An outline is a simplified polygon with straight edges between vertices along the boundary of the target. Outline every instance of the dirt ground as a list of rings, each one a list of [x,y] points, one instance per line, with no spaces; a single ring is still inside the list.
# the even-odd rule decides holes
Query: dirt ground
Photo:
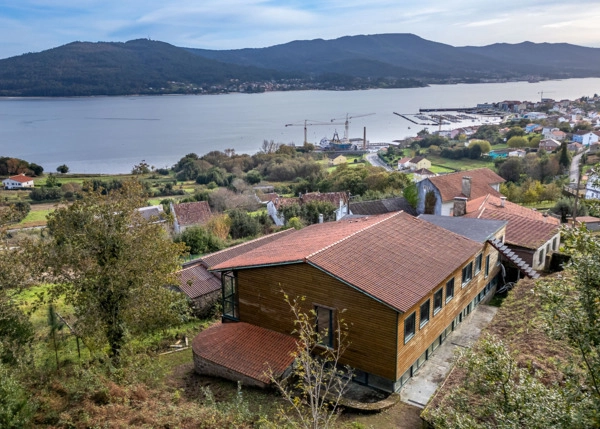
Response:
[[[378,429],[421,429],[420,409],[401,402],[388,410],[377,413],[365,413],[343,412],[338,420],[337,428],[360,427]],[[177,366],[171,375],[170,386],[180,390],[187,400],[197,400],[204,397],[204,389],[209,388],[217,402],[231,399],[236,392],[236,387],[235,383],[196,374],[193,368],[193,363],[187,363]],[[274,392],[251,388],[244,388],[245,399],[249,402],[250,408],[255,411],[260,408],[265,413],[274,412],[278,405],[283,403],[281,398]],[[354,422],[355,426],[351,426]]]

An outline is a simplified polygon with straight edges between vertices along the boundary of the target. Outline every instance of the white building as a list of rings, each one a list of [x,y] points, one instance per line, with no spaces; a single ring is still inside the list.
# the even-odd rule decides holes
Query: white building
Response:
[[[25,174],[20,174],[15,176],[11,176],[3,180],[2,182],[5,189],[13,189],[34,188],[34,183],[33,178],[23,175]]]

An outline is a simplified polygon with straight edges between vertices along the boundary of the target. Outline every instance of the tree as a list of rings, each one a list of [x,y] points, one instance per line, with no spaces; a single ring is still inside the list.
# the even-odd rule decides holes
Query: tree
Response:
[[[513,148],[522,148],[527,146],[528,142],[526,138],[521,136],[512,136],[507,142],[508,147]]]
[[[122,187],[104,194],[101,189],[89,192],[68,207],[59,207],[48,216],[47,230],[49,237],[48,241],[41,243],[48,280],[52,280],[49,296],[53,299],[63,295],[67,304],[73,305],[77,320],[75,325],[83,337],[89,339],[86,343],[101,346],[107,343],[113,364],[118,365],[122,348],[129,334],[150,330],[180,321],[181,315],[175,309],[174,303],[182,298],[163,286],[175,283],[174,273],[180,268],[180,259],[185,250],[185,245],[172,242],[160,224],[145,220],[136,209],[146,204],[146,196],[140,183],[136,181],[123,182]]]
[[[489,153],[491,150],[491,145],[489,141],[483,140],[472,140],[469,144],[469,149],[473,149],[474,146],[479,146],[481,151],[481,153]]]
[[[152,167],[147,163],[143,160],[138,164],[133,166],[131,174],[135,175],[139,175],[148,174],[151,170],[151,168],[154,169],[154,167]]]
[[[292,376],[294,380],[290,386],[275,378],[271,372],[271,380],[280,391],[285,399],[290,405],[301,427],[307,429],[328,428],[332,426],[338,414],[338,405],[352,377],[351,369],[347,366],[344,371],[339,368],[340,358],[349,345],[347,340],[348,328],[344,321],[338,318],[334,323],[335,328],[332,333],[328,329],[317,326],[317,314],[315,310],[311,310],[307,313],[303,311],[302,306],[303,298],[291,299],[284,293],[285,302],[289,304],[294,320],[295,330],[291,333],[298,338],[298,347],[294,353],[295,363]],[[280,415],[289,425],[295,423],[286,409],[280,409]],[[333,347],[322,347],[327,337],[332,337]]]
[[[507,181],[518,183],[520,180],[520,176],[523,172],[523,168],[521,159],[517,157],[511,157],[503,162],[500,166],[498,170],[498,174]]]
[[[189,247],[190,254],[194,255],[198,255],[216,251],[225,247],[223,241],[218,237],[206,229],[200,226],[195,226],[193,227],[187,228],[180,234],[173,239],[177,243],[185,243],[185,245]]]
[[[545,386],[526,368],[519,367],[514,357],[499,339],[487,335],[471,350],[461,351],[457,366],[466,372],[463,382],[450,393],[436,409],[429,409],[425,418],[437,428],[449,429],[454,428],[485,429],[489,428],[506,429],[529,428],[533,429],[560,428],[568,429],[574,427],[575,422],[571,419],[569,399],[566,395],[561,394],[560,390]],[[486,399],[479,401],[469,401],[464,399],[470,394]]]
[[[411,207],[416,208],[416,207],[418,203],[418,191],[416,185],[417,184],[412,184],[403,189],[403,196],[407,201],[410,205]]]
[[[566,141],[561,142],[561,149],[560,147],[558,162],[561,168],[568,171],[571,165],[571,156],[568,150]]]
[[[580,427],[600,427],[600,244],[596,238],[589,233],[585,227],[564,230],[565,237],[564,246],[566,251],[572,255],[571,263],[567,267],[563,276],[544,282],[540,295],[546,308],[545,319],[551,334],[556,338],[566,338],[575,350],[583,373],[582,377],[577,377],[578,373],[570,369],[571,377],[578,378],[568,385],[572,391],[573,399],[581,416]]]
[[[522,128],[518,126],[514,126],[509,129],[509,130],[505,135],[505,139],[509,140],[513,137],[516,136],[520,137],[525,135],[525,130]]]
[[[236,208],[230,211],[228,214],[231,223],[230,230],[231,237],[234,239],[256,236],[260,231],[261,227],[259,221],[244,210]]]
[[[58,166],[56,170],[58,172],[62,174],[64,174],[68,173],[69,169],[69,167],[65,164],[61,164],[63,165]]]
[[[471,147],[469,151],[469,158],[472,159],[478,159],[481,157],[482,151],[481,146],[476,144]]]

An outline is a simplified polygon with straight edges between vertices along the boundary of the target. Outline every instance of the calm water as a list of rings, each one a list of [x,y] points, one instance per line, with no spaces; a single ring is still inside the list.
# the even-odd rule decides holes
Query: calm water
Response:
[[[521,83],[432,86],[425,88],[354,91],[345,92],[311,91],[201,96],[113,97],[34,99],[0,98],[0,156],[18,157],[42,165],[46,171],[54,172],[58,165],[66,163],[72,172],[91,173],[125,173],[142,160],[157,167],[170,166],[187,153],[194,152],[200,155],[210,151],[233,148],[239,153],[255,153],[265,139],[281,142],[303,144],[303,120],[328,121],[332,119],[376,113],[369,116],[358,117],[350,121],[350,137],[363,137],[363,127],[367,127],[367,138],[372,142],[388,142],[414,134],[423,127],[411,124],[391,112],[416,113],[419,108],[452,107],[471,107],[479,103],[507,100],[539,100],[541,90],[546,98],[573,99],[600,93],[600,78]],[[326,135],[330,139],[336,129],[342,137],[344,130],[343,124],[308,127],[308,141],[317,142]],[[289,122],[301,125],[285,127]]]

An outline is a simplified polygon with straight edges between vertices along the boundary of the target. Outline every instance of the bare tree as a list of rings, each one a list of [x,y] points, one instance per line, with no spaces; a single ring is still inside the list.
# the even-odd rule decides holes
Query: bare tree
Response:
[[[281,143],[277,143],[276,144],[274,140],[268,140],[264,139],[262,144],[260,148],[260,151],[267,154],[274,153],[278,150],[277,149],[281,146]]]
[[[281,418],[289,424],[296,424],[305,429],[318,429],[331,427],[337,417],[339,411],[338,407],[343,394],[352,378],[352,370],[348,367],[340,368],[340,358],[349,345],[347,340],[348,328],[344,321],[338,318],[332,323],[335,328],[331,334],[333,347],[325,345],[330,337],[330,332],[317,326],[317,315],[315,310],[311,310],[307,313],[303,311],[301,303],[305,298],[290,299],[288,295],[284,293],[284,299],[290,306],[294,321],[295,328],[292,333],[298,338],[298,346],[293,355],[295,359],[293,370],[290,376],[291,382],[275,378],[272,371],[269,375],[272,382],[279,390],[290,406],[286,411],[283,407],[280,411]],[[297,420],[292,418],[292,414],[296,416]]]

